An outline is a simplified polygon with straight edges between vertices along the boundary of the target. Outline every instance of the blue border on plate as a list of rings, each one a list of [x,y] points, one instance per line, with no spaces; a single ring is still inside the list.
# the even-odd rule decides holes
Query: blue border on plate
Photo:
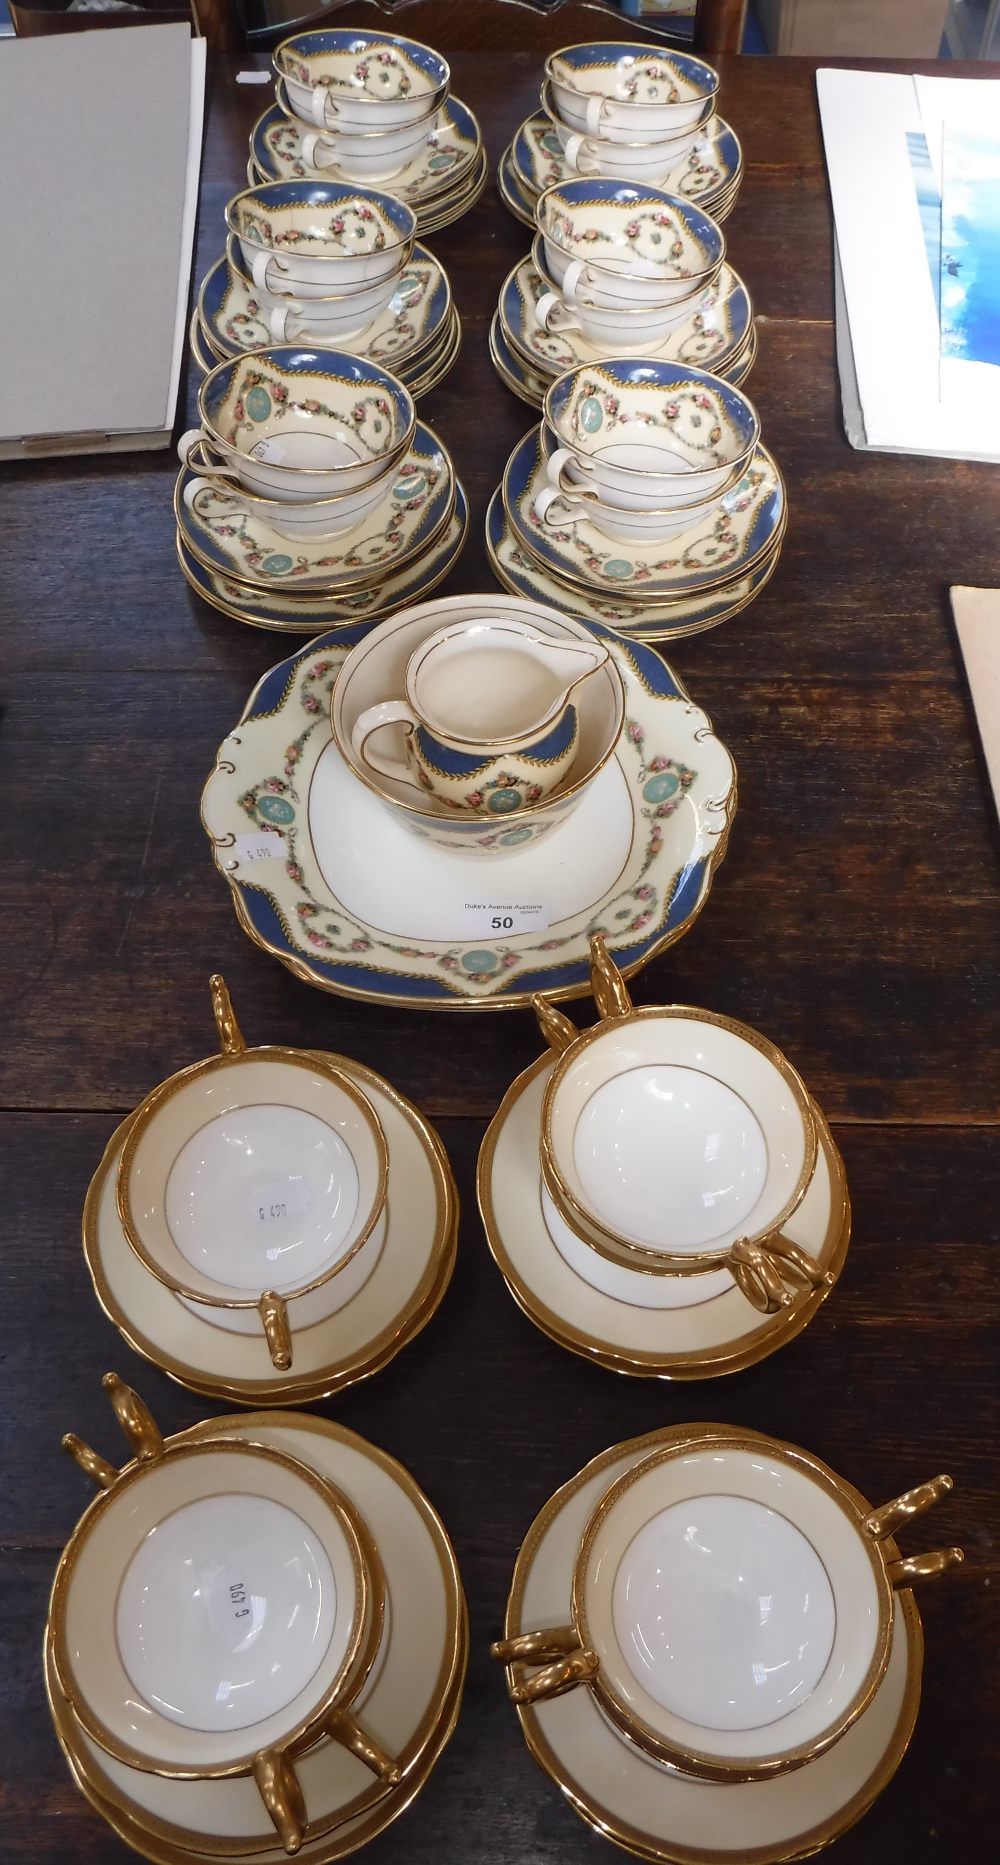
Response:
[[[737,174],[741,157],[740,145],[730,126],[724,122],[722,133],[709,141],[707,146],[714,152],[716,163],[724,172],[718,184],[689,204],[710,215],[713,194],[717,196],[723,193]],[[510,159],[519,193],[524,197],[527,184],[526,177],[533,172],[532,154],[525,135],[526,128],[541,121],[548,125],[549,121],[544,112],[537,111],[523,121],[512,140]],[[704,141],[700,140],[691,154],[670,171],[672,175],[696,165]],[[555,148],[543,142],[558,161],[565,161],[557,134],[552,130]],[[563,185],[574,177],[568,171],[560,181],[549,185]],[[529,197],[523,202],[528,211],[533,211],[534,201]],[[689,196],[673,196],[682,200],[688,205]]]
[[[225,344],[230,353],[226,360],[236,360],[241,357],[260,353],[252,349],[241,347],[234,349],[218,328],[217,319],[234,276],[254,294],[255,288],[225,252],[206,275],[202,284],[204,316],[211,325],[213,338],[219,344]],[[442,269],[426,311],[427,321],[418,349],[431,342],[441,329],[448,304],[448,286]],[[410,274],[415,259],[426,263],[434,257],[425,246],[415,241],[410,258],[398,275],[397,292]],[[408,353],[404,352],[390,359],[405,368]],[[266,314],[261,312],[261,322],[267,326]],[[302,300],[307,312],[309,300]],[[269,344],[260,347],[271,349]]]
[[[250,154],[257,167],[271,181],[296,179],[274,173],[270,153],[266,146],[265,138],[268,131],[278,124],[297,129],[303,133],[308,133],[308,126],[297,119],[288,118],[276,102],[255,123],[250,139]],[[469,109],[455,95],[449,95],[440,108],[441,122],[437,135],[456,134],[466,141],[477,144],[476,124]],[[409,203],[418,217],[421,203]],[[300,178],[310,180],[312,176]]]

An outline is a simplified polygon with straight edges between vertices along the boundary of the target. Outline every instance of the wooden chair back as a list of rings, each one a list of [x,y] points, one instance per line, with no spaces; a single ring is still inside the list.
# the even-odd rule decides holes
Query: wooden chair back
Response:
[[[632,19],[604,0],[331,0],[306,15],[307,0],[268,0],[268,28],[252,35],[255,43],[271,43],[300,27],[339,23],[401,31],[425,42],[460,50],[531,51],[544,56],[562,45],[603,38],[625,41],[679,43],[669,30],[669,20]],[[748,0],[698,0],[694,42],[696,49],[707,56],[740,50]]]

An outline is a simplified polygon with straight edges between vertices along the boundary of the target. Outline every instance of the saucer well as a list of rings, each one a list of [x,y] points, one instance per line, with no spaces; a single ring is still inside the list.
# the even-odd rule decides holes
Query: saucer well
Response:
[[[518,848],[525,832],[514,824],[500,831],[503,852],[489,858],[441,850],[417,838],[350,770],[332,742],[328,698],[341,663],[365,627],[322,638],[259,682],[238,725],[223,743],[202,798],[202,818],[217,866],[232,886],[237,915],[251,938],[319,988],[400,1005],[458,1009],[523,1007],[538,990],[560,999],[587,993],[590,975],[589,934],[601,928],[623,970],[631,972],[686,931],[703,906],[736,807],[733,763],[703,714],[656,653],[596,625],[618,663],[626,685],[626,727],[617,749],[572,813],[541,842]],[[464,931],[467,902],[481,898],[488,877],[490,897],[540,903],[549,922],[542,928],[497,938]],[[281,854],[246,867],[230,852],[238,835],[276,828],[283,842]],[[523,604],[483,596],[453,598],[442,613],[477,615],[477,604],[525,616]]]
[[[231,1331],[209,1317],[216,1312],[185,1303],[147,1270],[127,1242],[115,1202],[118,1161],[131,1124],[131,1116],[113,1133],[88,1192],[83,1215],[83,1250],[101,1307],[135,1351],[196,1392],[249,1405],[265,1403],[301,1404],[325,1397],[382,1368],[427,1323],[441,1301],[454,1265],[458,1201],[442,1145],[429,1122],[382,1078],[345,1057],[332,1058],[370,1097],[384,1129],[389,1149],[388,1216],[384,1239],[372,1269],[350,1301],[295,1333],[293,1371],[276,1374],[262,1334]]]
[[[691,1277],[656,1277],[606,1264],[583,1240],[573,1237],[543,1188],[538,1160],[541,1105],[554,1060],[546,1054],[515,1080],[485,1135],[478,1165],[478,1199],[489,1247],[515,1301],[545,1334],[565,1347],[613,1371],[678,1380],[717,1376],[756,1364],[803,1331],[831,1290],[805,1291],[790,1307],[763,1318],[724,1270]],[[786,1233],[811,1252],[836,1279],[844,1266],[850,1236],[851,1212],[842,1159],[820,1110],[812,1103],[821,1142],[815,1173],[802,1204],[785,1226]],[[608,1294],[599,1282],[621,1293]]]
[[[742,175],[743,157],[739,141],[727,123],[717,115],[709,118],[694,149],[656,184],[666,192],[698,205],[718,221],[724,219],[733,207]],[[510,166],[516,171],[524,200],[532,205],[542,191],[575,176],[575,171],[566,164],[558,135],[543,110],[527,118],[512,140],[510,159],[503,172],[509,189]]]
[[[467,1659],[467,1615],[454,1555],[440,1519],[407,1471],[387,1455],[343,1427],[315,1417],[260,1412],[210,1420],[179,1436],[179,1444],[251,1437],[255,1443],[287,1452],[336,1485],[360,1511],[380,1551],[387,1586],[389,1631],[384,1654],[358,1702],[365,1727],[399,1757],[404,1779],[388,1792],[357,1759],[335,1744],[321,1744],[297,1760],[296,1768],[305,1796],[308,1825],[301,1857],[319,1862],[338,1858],[397,1818],[424,1782],[457,1720]],[[163,1779],[114,1762],[85,1736],[65,1705],[47,1662],[49,1696],[58,1736],[83,1792],[123,1837],[152,1859],[283,1858],[251,1780],[183,1781]]]
[[[244,583],[207,568],[194,557],[178,531],[177,550],[181,570],[192,589],[216,609],[251,626],[299,634],[352,625],[362,618],[372,623],[397,608],[424,598],[444,579],[460,556],[468,531],[468,501],[461,483],[455,480],[455,508],[446,526],[426,552],[366,589],[336,597],[298,598],[281,586],[268,593],[251,591]]]
[[[243,488],[223,482],[202,487],[192,508],[184,493],[199,477],[190,467],[182,467],[175,486],[174,511],[178,529],[190,553],[207,568],[234,578],[256,594],[286,587],[327,596],[370,585],[387,571],[397,572],[434,542],[453,510],[455,480],[450,458],[431,430],[418,422],[413,443],[396,467],[382,499],[352,529],[337,537],[290,539],[256,514],[254,497],[243,498]]]
[[[895,1773],[910,1742],[919,1705],[923,1650],[921,1619],[909,1589],[895,1594],[892,1647],[885,1679],[866,1710],[832,1748],[803,1767],[772,1780],[719,1786],[656,1764],[614,1730],[589,1691],[581,1689],[544,1703],[518,1706],[517,1712],[530,1753],[583,1819],[619,1845],[658,1865],[779,1865],[809,1856],[844,1832],[862,1816]],[[572,1575],[580,1541],[593,1508],[611,1483],[659,1447],[695,1436],[701,1427],[689,1425],[652,1433],[611,1448],[560,1489],[537,1516],[518,1555],[506,1617],[505,1637],[566,1622],[569,1615]]]
[[[473,112],[453,95],[442,105],[437,125],[427,145],[407,167],[389,178],[392,194],[417,210],[426,205],[434,212],[436,197],[451,193],[474,172],[483,152],[482,133]],[[302,138],[308,133],[307,126],[285,115],[277,102],[261,115],[250,134],[251,158],[265,179],[314,178],[352,182],[333,164],[316,171],[302,161]],[[418,211],[418,234],[426,230]]]
[[[753,310],[745,285],[729,265],[724,262],[717,279],[701,293],[687,320],[670,332],[664,342],[641,360],[677,362],[710,370],[715,374],[727,376],[727,365],[739,366],[753,329]],[[551,379],[565,370],[597,361],[599,353],[576,331],[547,332],[535,319],[535,305],[552,287],[529,256],[512,269],[499,294],[500,323],[513,350],[542,376]]]
[[[771,550],[785,523],[785,488],[776,464],[767,449],[759,445],[741,479],[698,524],[664,542],[619,544],[605,536],[589,519],[571,516],[557,526],[542,522],[535,513],[535,498],[548,483],[545,466],[548,450],[543,434],[536,426],[514,448],[503,474],[502,498],[509,525],[524,549],[566,582],[589,591],[625,595],[643,603],[667,600],[704,591],[748,574]]]

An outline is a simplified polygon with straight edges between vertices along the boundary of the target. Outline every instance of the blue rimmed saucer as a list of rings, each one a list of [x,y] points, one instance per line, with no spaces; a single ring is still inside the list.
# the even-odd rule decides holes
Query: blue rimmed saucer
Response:
[[[729,125],[716,115],[709,119],[693,151],[655,183],[663,191],[697,205],[717,221],[725,219],[735,203],[742,177],[743,161],[741,145]],[[513,139],[501,168],[507,193],[526,202],[529,220],[533,222],[535,200],[550,186],[580,178],[566,163],[559,138],[545,112],[540,110],[525,120]],[[519,185],[516,191],[511,185],[511,169],[515,174]]]
[[[447,576],[459,558],[468,534],[469,502],[460,481],[455,481],[455,508],[446,526],[426,552],[394,575],[388,575],[375,586],[336,598],[297,599],[283,590],[270,595],[252,595],[243,584],[206,568],[191,552],[179,531],[176,542],[180,568],[191,587],[217,610],[253,627],[296,634],[313,634],[318,629],[354,627],[360,622],[370,625],[397,609],[423,599]]]
[[[725,849],[737,799],[733,762],[708,720],[657,654],[598,625],[593,632],[606,640],[626,686],[626,725],[617,748],[567,819],[545,839],[518,846],[514,824],[501,851],[486,857],[442,850],[412,834],[346,764],[332,739],[329,698],[340,667],[364,626],[322,637],[264,677],[224,742],[202,796],[202,820],[245,931],[304,980],[326,990],[400,1006],[470,1010],[524,1007],[536,991],[557,999],[585,995],[590,985],[590,934],[602,930],[622,972],[630,973],[686,932],[700,912]],[[468,933],[466,902],[480,898],[486,884],[511,899],[545,900],[549,924],[497,937]],[[494,611],[532,618],[522,603],[480,593],[436,603],[430,626]],[[236,838],[267,829],[275,834],[275,851],[251,865],[233,860]],[[544,612],[548,627],[565,625],[550,609]]]
[[[491,567],[503,589],[523,599],[555,606],[585,622],[610,625],[629,638],[658,643],[668,642],[712,629],[745,609],[773,576],[779,557],[785,528],[780,531],[770,552],[750,573],[718,588],[664,603],[639,603],[564,582],[525,548],[509,526],[499,487],[488,507],[485,542]]]
[[[482,135],[473,111],[453,95],[441,107],[438,123],[425,149],[404,169],[377,185],[417,210],[424,204],[433,212],[435,198],[470,178],[482,151]],[[256,122],[250,136],[250,156],[258,172],[268,180],[317,179],[351,182],[334,164],[318,170],[305,163],[302,156],[302,138],[310,133],[308,126],[286,115],[276,102]]]
[[[769,451],[758,445],[741,479],[719,499],[716,509],[686,531],[663,542],[622,544],[603,535],[590,519],[569,516],[556,526],[545,523],[535,514],[535,498],[549,484],[544,463],[553,447],[546,442],[544,429],[535,428],[513,449],[502,480],[502,499],[511,530],[527,552],[554,572],[563,581],[607,596],[625,595],[642,602],[675,599],[747,576],[763,556],[769,555],[784,525],[786,507],[783,482]]]

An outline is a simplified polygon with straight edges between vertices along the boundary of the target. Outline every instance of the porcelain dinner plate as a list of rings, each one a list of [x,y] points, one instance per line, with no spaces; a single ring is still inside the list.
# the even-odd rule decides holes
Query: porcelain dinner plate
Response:
[[[207,568],[192,555],[178,531],[177,549],[181,570],[192,589],[218,610],[252,626],[300,634],[353,625],[363,618],[370,624],[386,614],[428,595],[448,574],[462,552],[468,531],[468,502],[460,482],[455,481],[456,507],[446,526],[428,550],[396,572],[365,589],[337,597],[298,598],[283,585],[272,592],[253,592],[243,583]]]
[[[726,217],[735,200],[742,172],[743,158],[739,141],[727,123],[717,115],[710,118],[695,148],[657,184],[666,192],[699,204],[717,220]],[[517,173],[526,199],[533,201],[544,190],[573,177],[577,173],[566,164],[558,135],[543,110],[538,111],[524,121],[511,143],[511,161]]]
[[[542,1098],[555,1061],[551,1054],[539,1058],[511,1086],[483,1141],[478,1168],[479,1202],[489,1246],[515,1301],[543,1332],[565,1347],[614,1371],[672,1379],[702,1378],[737,1371],[762,1360],[802,1331],[831,1290],[804,1290],[791,1306],[765,1318],[747,1301],[726,1269],[688,1277],[657,1277],[609,1263],[569,1229],[543,1187],[538,1158]],[[820,1110],[813,1105],[821,1139],[816,1171],[804,1201],[783,1229],[838,1278],[848,1251],[851,1215],[842,1160]]]
[[[554,378],[553,374],[543,373],[540,361],[534,367],[528,360],[526,354],[516,349],[503,325],[499,308],[492,321],[489,338],[491,359],[500,378],[520,398],[536,409],[542,409],[545,395]],[[736,356],[726,363],[717,361],[713,372],[735,386],[740,386],[749,374],[757,354],[756,333],[752,330]],[[585,360],[596,360],[596,353],[589,352]],[[562,333],[555,341],[562,343]]]
[[[113,1133],[88,1193],[83,1220],[84,1251],[99,1302],[131,1347],[182,1383],[205,1395],[245,1403],[306,1403],[338,1391],[384,1366],[426,1324],[442,1299],[454,1265],[458,1201],[443,1149],[431,1125],[382,1078],[347,1058],[333,1058],[372,1100],[385,1131],[389,1151],[388,1218],[381,1244],[358,1254],[366,1258],[353,1298],[332,1313],[319,1290],[300,1299],[310,1304],[309,1326],[295,1326],[293,1371],[276,1374],[261,1330],[242,1332],[218,1323],[221,1312],[185,1303],[146,1269],[125,1238],[116,1203],[116,1173],[131,1116]]]
[[[724,374],[727,362],[739,363],[752,331],[752,309],[746,288],[730,266],[724,263],[716,281],[702,292],[689,318],[671,332],[657,349],[643,353],[641,360],[662,360],[686,364]],[[552,288],[529,256],[513,268],[499,294],[500,321],[510,344],[544,376],[551,378],[570,368],[596,361],[599,354],[577,331],[548,332],[538,324],[533,311],[538,302]]]
[[[658,1765],[616,1732],[585,1688],[517,1711],[530,1753],[586,1822],[642,1858],[664,1865],[776,1865],[808,1856],[843,1833],[862,1816],[896,1771],[910,1741],[919,1704],[923,1646],[921,1620],[910,1589],[895,1595],[893,1642],[887,1673],[871,1704],[833,1748],[803,1767],[772,1780],[719,1786]],[[505,1627],[505,1636],[569,1622],[573,1568],[585,1526],[598,1500],[615,1479],[663,1444],[681,1442],[701,1429],[729,1433],[729,1427],[691,1425],[656,1432],[613,1448],[593,1461],[547,1503],[531,1527],[517,1559]]]
[[[411,163],[380,185],[416,209],[469,178],[482,151],[482,135],[474,114],[453,95],[442,105],[437,125],[427,145]],[[266,180],[319,177],[350,182],[351,178],[341,173],[336,165],[328,165],[317,171],[304,163],[301,152],[302,138],[309,133],[307,125],[285,115],[277,102],[261,115],[250,134],[251,158]]]
[[[768,582],[776,567],[784,531],[779,532],[771,551],[750,573],[710,590],[663,603],[642,603],[586,589],[558,577],[526,550],[509,527],[499,488],[488,507],[486,526],[487,555],[500,584],[513,595],[563,609],[588,622],[609,624],[632,639],[662,642],[680,638],[712,628],[745,608]]]
[[[398,279],[392,300],[365,331],[351,339],[349,348],[395,369],[402,360],[417,357],[444,333],[451,308],[451,295],[448,281],[437,259],[418,243]],[[254,289],[225,253],[206,275],[198,295],[199,313],[208,336],[226,357],[272,345],[267,311],[262,309]],[[308,301],[301,301],[308,313]]]
[[[778,470],[768,450],[759,445],[739,483],[720,499],[716,512],[666,543],[617,542],[606,537],[589,519],[570,516],[556,526],[538,519],[533,505],[538,494],[548,483],[545,470],[547,447],[538,427],[530,430],[509,457],[502,484],[503,503],[510,527],[524,548],[566,582],[605,594],[614,592],[655,601],[697,592],[748,574],[771,549],[785,521],[784,487]]]
[[[624,645],[598,624],[626,679],[626,728],[618,749],[573,813],[541,842],[517,849],[524,832],[514,824],[501,831],[508,854],[466,857],[423,843],[348,769],[333,743],[328,717],[331,688],[343,659],[364,628],[324,637],[260,681],[236,730],[224,742],[204,792],[201,812],[217,865],[232,887],[238,916],[249,935],[307,981],[349,995],[428,1008],[506,1008],[524,1005],[537,990],[558,998],[587,994],[590,977],[589,934],[602,929],[623,971],[630,972],[685,932],[704,904],[735,808],[735,779],[730,756],[661,658],[639,644]],[[488,887],[490,898],[538,902],[549,919],[544,929],[489,938],[463,933],[466,903],[480,899]],[[274,855],[248,866],[239,859],[237,837],[275,829],[281,841]],[[455,598],[453,607],[474,616],[485,598]]]
[[[209,1420],[176,1439],[179,1443],[251,1435],[255,1442],[287,1452],[342,1489],[360,1511],[378,1546],[387,1583],[389,1633],[383,1658],[366,1687],[362,1708],[364,1724],[401,1761],[403,1781],[388,1792],[355,1757],[335,1743],[322,1743],[296,1761],[309,1822],[300,1858],[317,1862],[336,1860],[389,1824],[411,1802],[446,1743],[457,1719],[467,1661],[468,1635],[465,1602],[451,1544],[437,1514],[405,1468],[343,1427],[315,1417],[258,1412]],[[60,1741],[82,1790],[120,1835],[151,1858],[170,1862],[212,1857],[283,1859],[251,1778],[194,1782],[161,1779],[113,1761],[84,1736],[66,1708],[47,1660],[47,1685]]]

